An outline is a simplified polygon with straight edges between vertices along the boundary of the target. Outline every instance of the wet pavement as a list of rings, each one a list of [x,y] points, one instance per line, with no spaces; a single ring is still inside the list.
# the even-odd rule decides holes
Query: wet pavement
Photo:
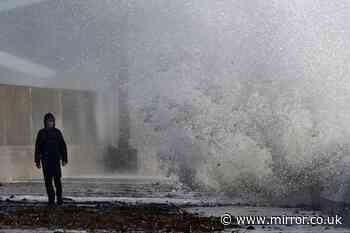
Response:
[[[0,228],[8,228],[1,231],[6,233],[10,230],[23,231],[19,230],[37,230],[41,228],[54,232],[58,229],[67,229],[97,231],[106,230],[120,232],[188,232],[211,232],[224,229],[218,218],[214,220],[209,217],[203,217],[185,211],[182,207],[215,205],[217,196],[191,191],[174,180],[170,179],[155,177],[121,176],[117,177],[86,177],[64,178],[63,182],[65,202],[64,206],[57,206],[53,208],[47,206],[44,185],[41,179],[21,180],[3,184],[0,188]]]
[[[216,193],[195,192],[175,180],[169,178],[137,176],[119,176],[117,177],[71,177],[62,179],[64,192],[64,196],[82,197],[80,196],[89,197],[138,197],[167,198],[171,197],[178,198],[204,198],[211,197],[216,198],[221,197],[223,200],[225,195]],[[8,183],[4,183],[0,188],[0,196],[13,195],[46,195],[44,183],[42,179],[18,179]]]

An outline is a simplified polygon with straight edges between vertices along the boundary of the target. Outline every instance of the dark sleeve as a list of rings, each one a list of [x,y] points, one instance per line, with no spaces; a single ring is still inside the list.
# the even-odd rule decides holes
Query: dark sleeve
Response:
[[[42,135],[41,131],[39,131],[36,137],[35,147],[34,158],[34,162],[36,163],[40,163],[41,146],[42,136]]]
[[[66,163],[68,162],[67,149],[66,143],[62,134],[61,131],[57,131],[59,132],[59,146],[60,152],[62,156],[62,161]]]

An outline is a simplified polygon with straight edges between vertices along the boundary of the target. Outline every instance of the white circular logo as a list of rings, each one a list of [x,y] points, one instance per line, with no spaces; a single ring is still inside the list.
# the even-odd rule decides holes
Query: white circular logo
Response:
[[[221,223],[226,226],[231,224],[232,218],[230,214],[226,213],[222,215],[221,218]]]

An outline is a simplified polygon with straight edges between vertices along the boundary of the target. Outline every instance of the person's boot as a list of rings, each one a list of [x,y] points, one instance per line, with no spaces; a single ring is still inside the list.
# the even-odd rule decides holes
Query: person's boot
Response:
[[[50,197],[48,199],[48,206],[54,206],[55,205],[55,201],[54,198]]]
[[[63,198],[61,197],[57,197],[57,205],[63,205]]]

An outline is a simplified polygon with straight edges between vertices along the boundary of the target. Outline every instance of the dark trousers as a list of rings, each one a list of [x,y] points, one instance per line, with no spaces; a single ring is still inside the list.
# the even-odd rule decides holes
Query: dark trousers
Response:
[[[43,159],[42,162],[43,168],[43,172],[46,189],[47,194],[49,203],[54,203],[55,199],[55,195],[57,197],[57,201],[58,203],[62,202],[62,191],[61,172],[60,161],[51,161],[47,159]],[[54,190],[53,184],[54,183],[55,188]]]
[[[55,199],[55,195],[57,198],[57,202],[62,202],[62,188],[61,177],[58,176],[44,175],[45,184],[49,202],[52,203],[54,203]],[[53,182],[54,181],[55,189],[54,191]],[[55,191],[56,189],[56,193]]]

